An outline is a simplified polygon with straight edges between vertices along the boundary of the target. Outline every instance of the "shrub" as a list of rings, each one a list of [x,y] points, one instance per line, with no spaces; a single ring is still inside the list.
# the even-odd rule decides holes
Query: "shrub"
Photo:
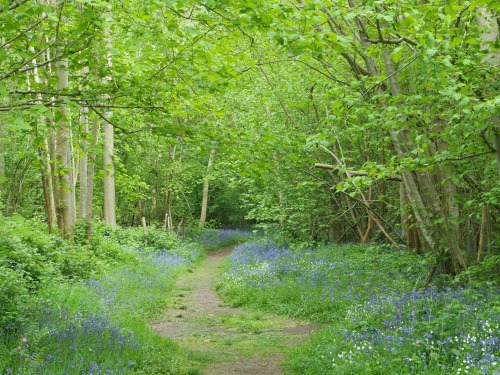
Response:
[[[492,282],[500,285],[500,255],[492,254],[485,257],[483,261],[471,267],[466,271],[465,271],[457,277],[458,281],[464,282],[465,281],[470,281],[482,283],[487,282]]]
[[[56,237],[44,236],[43,245],[37,250],[29,245],[23,237],[20,242],[27,250],[54,264],[53,271],[56,277],[37,284],[37,289],[28,290],[28,284],[23,284],[26,271],[9,268],[0,261],[0,313],[10,324],[0,328],[0,373],[49,375],[54,374],[121,374],[182,373],[182,368],[189,367],[188,358],[168,339],[153,334],[147,325],[147,321],[166,307],[168,294],[178,273],[203,256],[203,249],[200,244],[183,243],[173,235],[157,230],[151,230],[155,239],[147,248],[143,248],[139,229],[112,229],[97,222],[93,240],[89,243],[73,245]],[[86,267],[86,261],[97,270]],[[24,298],[10,298],[20,295]]]
[[[19,317],[19,312],[28,299],[28,284],[25,280],[23,271],[13,270],[8,267],[7,268],[0,259],[0,328],[15,320],[15,319]]]

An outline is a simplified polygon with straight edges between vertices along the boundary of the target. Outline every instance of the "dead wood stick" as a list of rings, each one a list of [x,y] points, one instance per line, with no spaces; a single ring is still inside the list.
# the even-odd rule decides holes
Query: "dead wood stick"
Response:
[[[315,163],[315,168],[325,169],[330,170],[338,170],[344,172],[344,173],[356,176],[368,176],[368,172],[364,171],[361,171],[343,170],[338,167],[329,164]],[[395,176],[385,176],[384,179],[398,182],[402,182],[402,178]]]

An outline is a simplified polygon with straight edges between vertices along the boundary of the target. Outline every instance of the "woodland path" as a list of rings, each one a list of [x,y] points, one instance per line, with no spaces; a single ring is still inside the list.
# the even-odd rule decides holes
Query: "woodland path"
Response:
[[[152,328],[160,334],[171,338],[188,351],[192,352],[193,360],[205,368],[205,375],[243,374],[248,375],[274,375],[283,374],[280,364],[284,358],[282,354],[283,350],[297,344],[317,328],[312,324],[244,309],[231,307],[224,304],[215,291],[215,285],[225,259],[235,247],[231,246],[211,253],[194,271],[183,276],[178,280],[173,290],[171,306],[160,319],[152,323]]]

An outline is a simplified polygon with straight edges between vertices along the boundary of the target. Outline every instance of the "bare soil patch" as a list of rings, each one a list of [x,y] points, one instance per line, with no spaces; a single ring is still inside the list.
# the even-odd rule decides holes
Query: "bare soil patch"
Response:
[[[187,350],[195,352],[196,359],[205,370],[204,374],[209,375],[241,374],[250,375],[274,375],[283,374],[280,364],[284,358],[282,352],[302,341],[316,329],[317,325],[240,308],[234,308],[224,304],[215,291],[215,285],[224,260],[235,247],[231,246],[210,253],[200,266],[191,273],[186,274],[177,281],[172,296],[172,307],[165,312],[164,316],[151,324],[155,331],[176,341]]]

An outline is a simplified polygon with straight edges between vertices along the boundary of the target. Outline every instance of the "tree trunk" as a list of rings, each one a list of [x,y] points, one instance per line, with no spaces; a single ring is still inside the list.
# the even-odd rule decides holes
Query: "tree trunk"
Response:
[[[59,177],[59,183],[57,187],[57,209],[59,216],[59,229],[62,235],[68,238],[72,238],[74,223],[74,218],[72,198],[73,192],[73,173],[71,165],[69,129],[70,126],[68,106],[63,105],[60,107],[61,117],[58,123],[56,146],[56,154],[57,168],[56,173]],[[58,84],[57,87],[58,91],[64,91],[68,86],[68,64],[67,60],[62,60],[56,63],[57,69]],[[64,98],[60,97],[61,101]]]
[[[78,218],[85,219],[86,217],[87,200],[88,188],[88,142],[86,139],[89,131],[88,120],[88,108],[84,106],[81,110],[80,119],[81,134],[83,135],[83,140],[81,146],[83,150],[83,155],[81,155],[79,160],[80,166],[79,170],[80,174],[79,207],[78,214]]]
[[[144,236],[144,243],[146,247],[147,245],[147,231],[146,218],[144,217],[142,217],[141,220],[143,228]]]
[[[53,233],[53,223],[57,221],[57,217],[55,208],[54,191],[52,183],[52,170],[50,161],[47,141],[43,140],[37,147],[37,148],[41,163],[40,167],[42,184],[44,194],[44,198],[46,217],[49,235]],[[37,137],[39,133],[37,126],[35,126],[35,134]]]
[[[49,195],[49,199],[52,201],[51,205],[53,208],[53,221],[57,221],[58,227],[61,228],[62,224],[62,219],[57,213],[57,206],[60,199],[56,196],[59,192],[59,175],[55,172],[59,169],[56,164],[56,134],[54,122],[52,118],[47,118],[46,122],[48,130],[48,138],[45,142],[46,156],[45,162],[47,165],[45,170],[50,171],[48,179],[51,179],[47,183],[52,193]],[[49,62],[46,67],[47,71],[47,76],[52,76],[52,69],[50,49],[48,49],[45,54],[41,55],[42,62]],[[44,79],[44,83],[48,88],[48,80]],[[40,1],[40,3],[45,3],[45,1]],[[53,101],[56,98],[52,97]]]
[[[44,140],[44,162],[45,166],[44,168],[47,174],[47,191],[49,211],[47,218],[49,222],[50,219],[49,233],[53,227],[53,223],[57,221],[56,207],[54,194],[55,192],[52,175],[53,167],[51,163],[49,145],[47,140]]]
[[[173,164],[175,160],[176,150],[176,145],[169,145],[169,155],[168,162],[169,160],[168,170],[166,178],[165,202],[165,213],[168,217],[172,218],[172,213],[171,209],[172,201],[172,182],[174,177]]]
[[[480,35],[481,41],[481,50],[488,52],[483,59],[483,63],[488,63],[491,67],[496,68],[497,73],[495,78],[498,82],[499,75],[498,74],[498,66],[500,63],[500,50],[492,48],[493,43],[498,42],[499,38],[499,26],[498,21],[487,7],[483,6],[477,8],[476,18],[479,26],[482,31]],[[493,116],[492,120],[494,127],[493,131],[494,133],[494,140],[496,153],[497,170],[500,178],[500,116],[497,114]]]
[[[486,204],[482,206],[482,210],[481,221],[479,232],[479,241],[477,251],[477,255],[476,260],[478,263],[481,262],[487,241],[487,236],[489,220],[488,208]]]
[[[400,204],[400,210],[401,232],[402,236],[406,241],[409,248],[410,248],[410,231],[408,223],[409,223],[409,216],[407,212],[408,199],[407,198],[405,188],[403,183],[399,184]]]
[[[450,214],[443,205],[428,174],[426,173],[415,173],[407,172],[403,174],[403,182],[416,219],[423,237],[429,249],[433,251],[438,251],[438,244],[441,236],[445,239],[451,258],[451,263],[452,273],[457,274],[467,268],[467,262],[459,242],[460,233],[457,233],[457,228],[450,223]],[[416,149],[415,144],[408,129],[391,130],[391,137],[393,141],[396,152],[403,157],[408,149]],[[386,48],[383,52],[384,64],[391,94],[396,97],[401,95],[402,91],[398,83],[395,71],[389,51]],[[448,188],[451,190],[445,195],[445,199],[448,199],[446,206],[452,207],[453,215],[458,215],[455,210],[455,205],[452,200],[455,197],[450,197],[452,188]],[[440,217],[442,224],[437,226],[432,222],[429,210]],[[444,261],[443,265],[446,269],[448,266]],[[453,219],[458,221],[458,217]]]
[[[104,208],[103,212],[104,216],[104,221],[112,226],[116,226],[116,217],[115,194],[115,187],[113,155],[114,151],[114,127],[109,123],[104,121],[103,126],[103,162],[104,176],[103,180],[104,196]]]
[[[87,188],[86,197],[85,219],[87,223],[87,239],[90,240],[92,236],[92,230],[91,225],[93,214],[93,202],[94,180],[95,162],[96,156],[93,150],[94,150],[98,142],[99,127],[99,123],[97,117],[92,118],[92,140],[90,150],[88,154],[87,173],[87,181],[86,186]]]
[[[37,142],[37,149],[40,160],[40,168],[42,184],[44,195],[45,211],[49,235],[53,233],[53,223],[57,221],[55,205],[52,171],[49,149],[47,140],[43,136],[43,141]],[[33,81],[36,87],[42,83],[37,66],[37,61],[35,58],[32,62],[35,67],[33,70]],[[42,93],[36,93],[36,99],[37,103],[42,103],[43,101]],[[35,134],[38,138],[40,136],[38,124],[35,124]],[[38,120],[40,124],[46,122],[44,117],[40,116]],[[28,87],[30,87],[30,76],[28,71],[27,73],[27,79]],[[45,62],[44,53],[41,56],[41,63]],[[30,47],[30,51],[34,53],[34,47]],[[48,83],[45,79],[43,82],[46,87]],[[50,122],[46,124],[50,126]]]
[[[3,125],[0,125],[0,207],[2,207],[1,204],[1,200],[4,189],[5,171],[6,173],[5,166],[5,139],[6,133],[5,129]]]
[[[104,221],[114,227],[116,226],[116,204],[115,181],[115,173],[113,157],[114,155],[114,129],[111,123],[107,121],[103,121],[103,162],[104,176],[103,181],[104,205],[103,209]],[[110,52],[112,45],[111,43],[110,30],[106,28],[104,39],[106,43],[107,50],[106,59],[106,66],[111,68],[112,62]],[[103,117],[107,120],[111,118],[113,113],[109,110],[106,110]],[[104,84],[113,79],[109,75],[102,80]],[[103,99],[109,99],[109,95],[105,94]]]
[[[487,52],[486,56],[483,58],[483,62],[488,62],[492,65],[497,67],[500,62],[500,52],[496,49],[492,49],[492,44],[498,40],[499,36],[499,27],[497,19],[493,15],[489,9],[485,5],[477,8],[476,18],[479,26],[482,31],[480,35],[481,41],[481,49]]]
[[[212,168],[216,152],[216,150],[212,148],[209,158],[207,168],[207,175],[204,181],[203,194],[202,199],[201,214],[200,218],[199,227],[202,228],[204,227],[206,221],[207,211],[208,197],[209,187],[210,175]]]

